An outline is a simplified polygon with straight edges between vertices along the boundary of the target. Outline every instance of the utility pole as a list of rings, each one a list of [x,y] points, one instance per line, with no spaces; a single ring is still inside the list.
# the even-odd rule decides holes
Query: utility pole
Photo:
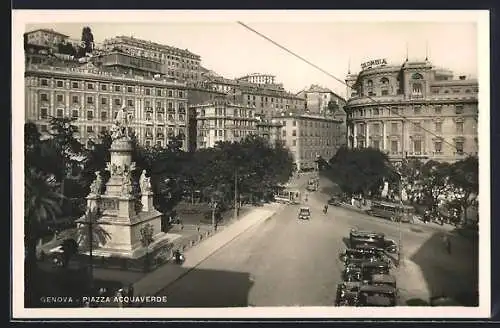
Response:
[[[234,189],[234,219],[237,219],[238,215],[238,177],[238,173],[236,168],[235,170]]]

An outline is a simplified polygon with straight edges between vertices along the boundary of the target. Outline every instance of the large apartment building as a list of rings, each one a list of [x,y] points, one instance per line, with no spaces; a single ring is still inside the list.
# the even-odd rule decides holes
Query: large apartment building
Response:
[[[307,171],[316,169],[317,165],[316,160],[320,157],[327,160],[334,156],[338,149],[344,145],[345,135],[342,128],[344,123],[340,120],[325,116],[299,113],[289,112],[275,117],[274,120],[281,123],[282,127],[282,138],[287,146],[293,154],[297,170],[302,171]]]
[[[227,141],[232,142],[236,142],[241,140],[247,136],[256,133],[256,121],[254,108],[232,103],[224,99],[214,99],[216,100],[206,102],[202,104],[192,105],[189,108],[196,112],[197,144],[197,148],[209,148],[214,147],[217,142],[222,142]]]
[[[461,159],[470,154],[478,154],[478,81],[474,79],[467,79],[464,75],[455,80],[451,71],[434,67],[431,63],[426,61],[408,61],[401,65],[365,65],[361,73],[348,75],[346,81],[350,87],[350,97],[345,108],[348,118],[348,143],[350,147],[374,147],[386,152],[391,160],[398,161],[405,157],[410,157],[443,161],[453,161]]]
[[[72,62],[52,62],[51,65],[37,64],[28,64],[25,71],[25,121],[34,122],[42,133],[48,133],[50,117],[71,117],[75,119],[75,125],[79,128],[78,137],[84,144],[91,140],[96,140],[100,132],[109,130],[118,111],[123,105],[134,117],[132,127],[141,144],[148,146],[158,145],[165,146],[173,137],[180,136],[183,140],[183,148],[187,151],[189,142],[187,93],[185,84],[174,82],[170,80],[132,73],[128,70],[120,71],[116,69],[110,70],[103,66],[97,66],[90,62],[82,65]]]
[[[120,51],[131,55],[135,57],[143,57],[161,63],[161,73],[173,78],[180,80],[199,80],[203,71],[200,65],[201,60],[200,56],[189,51],[166,45],[127,36],[118,36],[104,40],[103,47],[106,51]]]
[[[346,103],[346,100],[329,89],[318,85],[311,85],[309,88],[305,89],[296,95],[300,97],[305,99],[305,108],[307,112],[312,113],[326,115],[333,115],[335,111],[342,111]],[[329,107],[330,103],[334,106],[331,106],[332,110],[330,112]]]

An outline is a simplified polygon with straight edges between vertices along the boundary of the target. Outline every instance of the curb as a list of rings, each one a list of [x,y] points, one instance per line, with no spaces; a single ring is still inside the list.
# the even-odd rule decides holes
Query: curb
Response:
[[[222,241],[220,245],[217,246],[206,254],[201,255],[199,261],[195,261],[191,266],[182,268],[185,269],[177,275],[174,274],[172,279],[166,283],[163,283],[161,287],[157,290],[152,292],[145,291],[150,295],[157,295],[191,271],[197,267],[206,260],[223,247],[227,245],[233,241],[237,238],[242,234],[247,231],[251,228],[271,218],[278,213],[282,209],[278,208],[280,209],[267,210],[271,213],[266,214],[267,216],[259,219],[252,222],[246,227],[241,230],[236,230],[236,232],[233,236],[229,235],[228,240]],[[200,241],[199,236],[194,235],[196,241],[191,239],[192,245],[190,246],[186,246],[185,251],[200,245],[203,241],[208,240],[212,237],[217,235],[217,233],[223,231],[234,223],[236,223],[242,219],[241,218],[234,221],[223,229],[222,230],[220,226],[215,233],[212,233],[207,237],[204,236]],[[163,265],[173,266],[172,262],[167,262]],[[140,296],[144,294],[144,292],[140,292]],[[175,268],[176,270],[180,268]]]
[[[174,279],[169,282],[163,286],[160,290],[153,294],[156,296],[162,291],[179,280],[186,275],[191,271],[196,268],[205,261],[209,258],[215,253],[236,239],[241,235],[250,229],[258,224],[270,219],[277,214],[275,212],[268,217],[257,222],[249,226],[235,235],[229,240],[213,251],[207,255],[195,265],[189,267],[183,272]]]

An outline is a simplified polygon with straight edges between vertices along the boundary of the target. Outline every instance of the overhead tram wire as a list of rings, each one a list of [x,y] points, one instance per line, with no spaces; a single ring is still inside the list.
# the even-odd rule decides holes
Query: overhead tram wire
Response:
[[[244,23],[240,21],[237,21],[238,24],[242,26],[270,42],[276,46],[287,52],[297,58],[301,60],[325,74],[339,82],[344,85],[350,88],[350,86],[344,81],[338,78],[332,74],[313,63],[308,60],[285,47],[263,34],[257,31]],[[397,111],[393,111],[391,107],[387,105],[382,104],[377,100],[368,95],[369,96],[365,96],[374,103],[371,104],[376,104],[381,107],[389,109],[390,113],[392,113],[406,121],[412,124],[412,121],[406,117],[402,115]],[[446,140],[440,136],[429,130],[421,126],[420,125],[420,129],[424,131],[437,138],[440,138],[444,143],[449,145],[453,148],[457,150],[456,146]]]

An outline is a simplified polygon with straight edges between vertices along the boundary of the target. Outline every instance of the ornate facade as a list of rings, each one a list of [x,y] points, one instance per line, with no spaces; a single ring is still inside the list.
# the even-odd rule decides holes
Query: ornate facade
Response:
[[[405,157],[411,157],[444,161],[453,161],[461,159],[470,154],[478,154],[478,83],[476,79],[467,79],[464,75],[455,80],[451,71],[434,67],[427,60],[420,62],[406,62],[401,66],[384,66],[366,68],[358,74],[348,74],[346,81],[349,86],[350,98],[344,108],[347,114],[348,142],[349,147],[374,147],[386,152],[391,160],[397,161]]]
[[[234,104],[222,99],[190,106],[196,113],[197,141],[197,148],[209,148],[214,147],[217,142],[231,141],[230,142],[240,141],[248,135],[256,133],[256,123],[255,112],[253,108],[242,105]]]
[[[295,113],[291,112],[289,113],[283,113],[279,116],[277,116],[273,119],[283,124],[282,133],[282,138],[294,157],[297,170],[302,171],[314,170],[317,166],[316,161],[319,156],[327,160],[334,156],[337,150],[344,144],[345,134],[342,128],[344,122],[339,120],[323,116]]]
[[[72,117],[76,119],[75,124],[79,129],[79,139],[84,143],[98,138],[99,133],[110,129],[114,119],[121,107],[125,106],[127,111],[132,114],[131,128],[137,136],[141,144],[153,146],[158,145],[165,146],[174,135],[183,138],[183,148],[187,151],[188,139],[187,91],[185,84],[142,76],[137,76],[105,71],[87,63],[86,65],[74,67],[63,67],[40,65],[27,65],[25,72],[25,121],[30,121],[36,124],[42,133],[48,133],[49,117]]]

